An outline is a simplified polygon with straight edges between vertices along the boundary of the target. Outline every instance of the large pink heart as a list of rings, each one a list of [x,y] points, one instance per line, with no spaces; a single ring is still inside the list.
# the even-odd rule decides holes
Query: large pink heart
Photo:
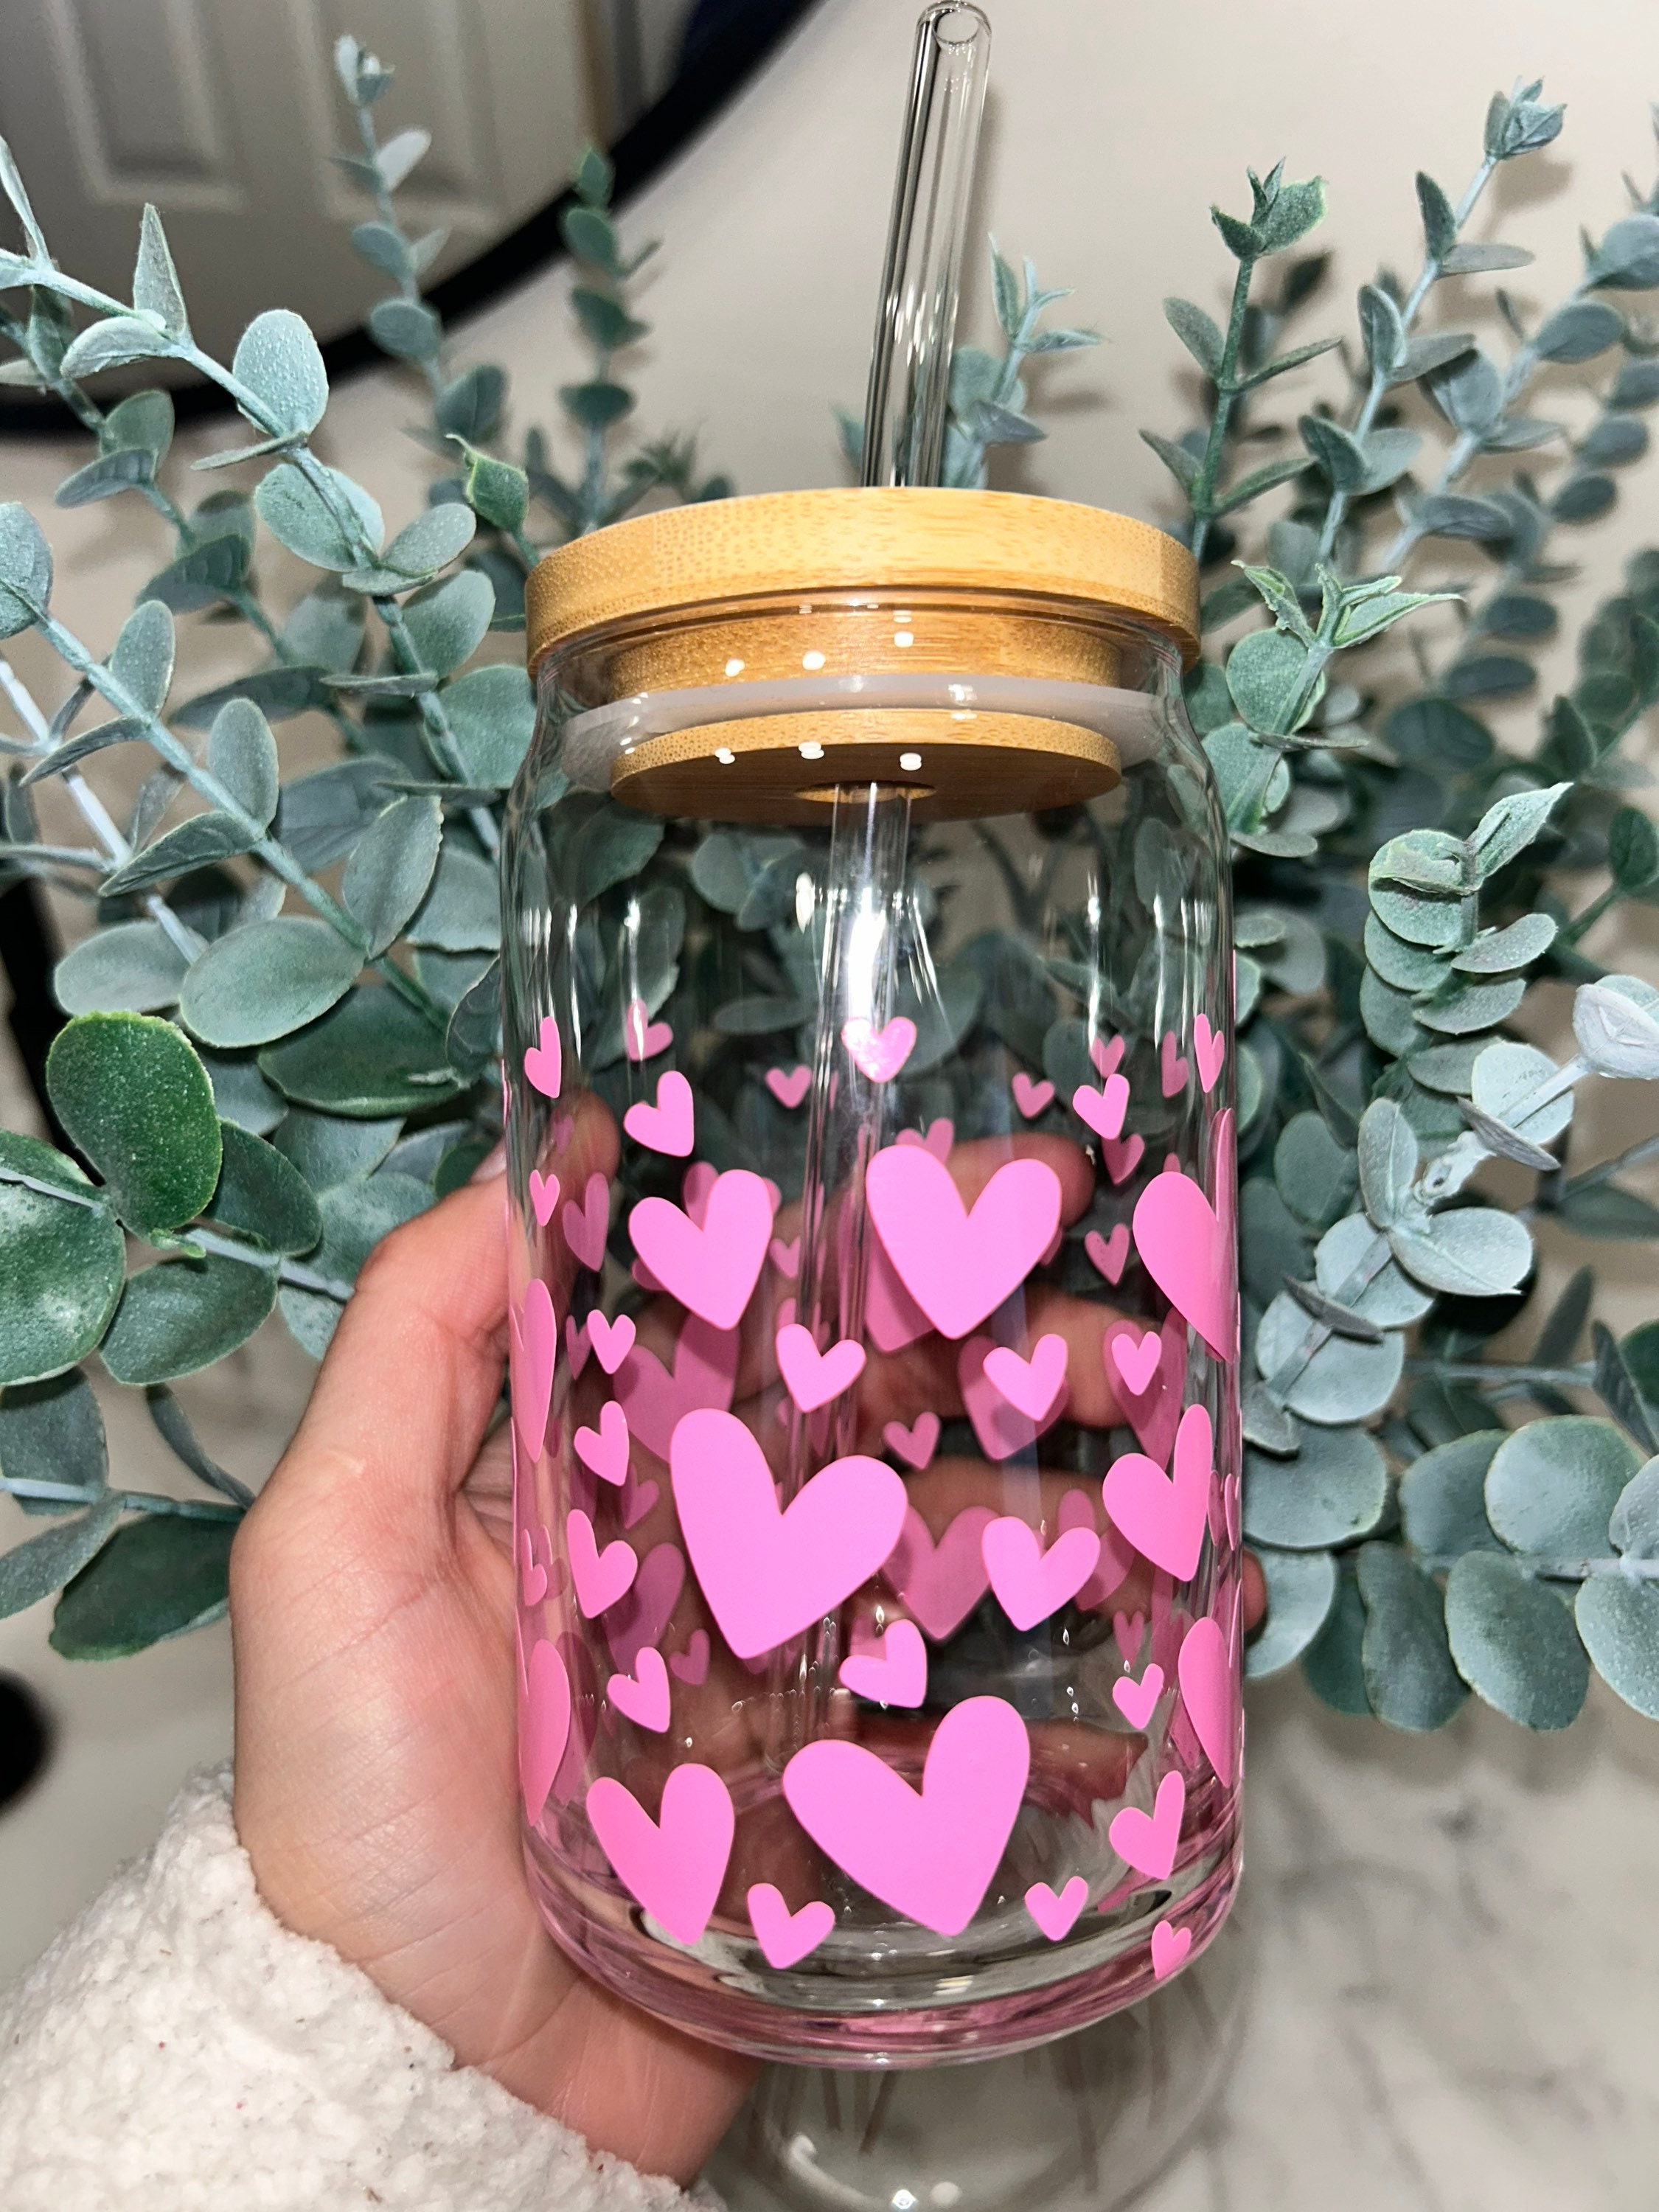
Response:
[[[587,1792],[586,1810],[596,1837],[620,1881],[641,1905],[681,1944],[691,1946],[700,1940],[715,1906],[728,1863],[735,1829],[735,1812],[726,1784],[708,1767],[690,1762],[672,1769],[664,1785],[659,1821],[653,1821],[624,1784],[607,1776],[595,1781]]]
[[[1183,1173],[1164,1171],[1152,1178],[1136,1202],[1133,1228],[1134,1244],[1145,1267],[1164,1294],[1221,1359],[1235,1360],[1238,1354],[1239,1316],[1234,1211],[1221,1191],[1222,1212],[1213,1209],[1197,1183]],[[1224,1143],[1218,1151],[1218,1164],[1231,1150]],[[1217,1121],[1231,1121],[1231,1109]]]
[[[1122,1534],[1147,1559],[1180,1582],[1189,1581],[1197,1569],[1208,1516],[1208,1503],[1213,1475],[1212,1429],[1206,1408],[1194,1405],[1183,1414],[1176,1439],[1173,1480],[1168,1479],[1156,1462],[1136,1451],[1121,1455],[1108,1470],[1102,1490],[1106,1511]]]
[[[675,1430],[671,1449],[672,1478],[682,1530],[703,1595],[732,1651],[745,1660],[772,1650],[832,1612],[886,1561],[899,1537],[907,1507],[902,1478],[884,1462],[859,1454],[836,1460],[810,1480],[781,1512],[766,1457],[750,1431],[733,1414],[711,1410],[688,1413]]]
[[[1237,1669],[1228,1649],[1228,1639],[1217,1621],[1207,1617],[1196,1621],[1188,1632],[1181,1647],[1178,1671],[1182,1698],[1197,1739],[1223,1785],[1231,1786],[1237,1772],[1239,1698]]]
[[[572,1714],[572,1690],[568,1671],[553,1644],[540,1639],[531,1649],[520,1699],[518,1747],[520,1779],[527,1820],[533,1827],[539,1820],[569,1741]]]
[[[1006,1163],[989,1179],[970,1212],[964,1206],[949,1169],[922,1147],[894,1146],[878,1152],[866,1173],[866,1194],[871,1217],[903,1286],[940,1332],[949,1338],[961,1338],[994,1311],[1039,1263],[1060,1226],[1060,1188],[1055,1171],[1044,1161],[1024,1157]]]
[[[728,1409],[733,1395],[739,1342],[736,1330],[719,1330],[693,1314],[685,1320],[677,1341],[672,1376],[656,1355],[636,1345],[617,1370],[614,1386],[633,1434],[647,1450],[666,1461],[675,1425],[687,1413],[702,1408]]]
[[[639,1257],[665,1291],[718,1329],[737,1327],[760,1276],[772,1235],[773,1207],[765,1181],[748,1170],[732,1170],[719,1176],[710,1191],[702,1227],[668,1200],[653,1196],[637,1202],[629,1214],[629,1233]]]
[[[689,1158],[695,1146],[695,1105],[691,1088],[684,1075],[672,1071],[664,1073],[659,1080],[655,1105],[641,1099],[629,1107],[623,1118],[626,1133],[645,1147],[668,1155]]]
[[[868,1749],[847,1741],[818,1740],[800,1749],[784,1769],[784,1797],[807,1833],[843,1872],[884,1904],[942,1936],[957,1936],[972,1920],[994,1875],[1020,1809],[1030,1765],[1030,1745],[1024,1723],[1013,1706],[1000,1698],[977,1697],[952,1707],[940,1721],[928,1748],[920,1793]]]
[[[514,1424],[526,1459],[532,1463],[539,1460],[546,1439],[558,1332],[550,1294],[545,1283],[537,1277],[527,1285],[521,1314],[512,1317],[510,1334],[514,1373],[513,1402]]]
[[[914,1508],[908,1508],[898,1541],[883,1570],[883,1575],[927,1635],[935,1642],[945,1642],[961,1626],[990,1587],[982,1557],[982,1532],[996,1516],[990,1507],[968,1506],[955,1516],[935,1546],[925,1522]]]

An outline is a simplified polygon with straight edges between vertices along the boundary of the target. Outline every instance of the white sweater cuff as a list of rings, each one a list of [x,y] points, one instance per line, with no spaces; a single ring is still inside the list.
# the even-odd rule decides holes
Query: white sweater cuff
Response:
[[[0,2002],[0,2205],[12,2212],[360,2212],[373,2205],[423,2212],[684,2212],[692,2202],[674,2185],[591,2151],[575,2133],[517,2100],[485,2074],[457,2067],[449,2047],[326,1946],[287,1931],[264,1905],[232,1822],[228,1769],[194,1775],[178,1796],[155,1850],[122,1873]]]

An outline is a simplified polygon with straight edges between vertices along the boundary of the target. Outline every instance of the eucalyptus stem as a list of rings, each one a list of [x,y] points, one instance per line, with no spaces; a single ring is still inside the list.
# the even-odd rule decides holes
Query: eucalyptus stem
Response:
[[[380,163],[380,149],[369,108],[355,98],[351,102],[356,119],[368,166],[372,173],[370,190],[380,222],[392,232],[404,249],[404,265],[395,275],[402,296],[413,304],[422,305],[420,289],[414,274],[412,245],[402,226]],[[419,363],[434,399],[443,392],[445,381],[440,358],[428,357]]]
[[[1620,1154],[1569,1179],[1563,1187],[1562,1195],[1565,1196],[1601,1185],[1626,1170],[1659,1155],[1659,1135],[1654,1135],[1633,1144]]]
[[[222,1504],[198,1499],[179,1499],[161,1494],[121,1490],[106,1493],[124,1510],[152,1515],[234,1525],[242,1520],[246,1508],[239,1504]]]
[[[1253,256],[1238,260],[1221,359],[1215,378],[1216,403],[1203,456],[1188,495],[1194,518],[1190,544],[1194,561],[1200,566],[1208,537],[1233,408],[1244,386],[1237,378],[1237,367],[1245,331],[1249,292],[1257,258]]]

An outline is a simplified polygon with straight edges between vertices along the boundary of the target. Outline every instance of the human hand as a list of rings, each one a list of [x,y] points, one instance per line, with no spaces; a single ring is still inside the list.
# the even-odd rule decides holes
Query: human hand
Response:
[[[527,1889],[521,1858],[516,1771],[510,1460],[506,1429],[483,1440],[501,1397],[507,1288],[500,1177],[459,1192],[383,1243],[364,1267],[297,1435],[237,1535],[230,1573],[236,1681],[235,1820],[263,1897],[285,1925],[328,1943],[453,2047],[458,2058],[641,2169],[690,2180],[734,2113],[752,2069],[739,2057],[694,2042],[586,1979],[552,1943]]]

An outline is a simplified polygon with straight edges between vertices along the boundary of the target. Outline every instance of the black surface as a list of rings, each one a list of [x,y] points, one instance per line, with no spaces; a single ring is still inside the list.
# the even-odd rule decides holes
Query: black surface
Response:
[[[46,1711],[28,1684],[18,1676],[0,1674],[0,1812],[4,1810],[27,1790],[44,1770],[51,1753],[52,1732]]]

